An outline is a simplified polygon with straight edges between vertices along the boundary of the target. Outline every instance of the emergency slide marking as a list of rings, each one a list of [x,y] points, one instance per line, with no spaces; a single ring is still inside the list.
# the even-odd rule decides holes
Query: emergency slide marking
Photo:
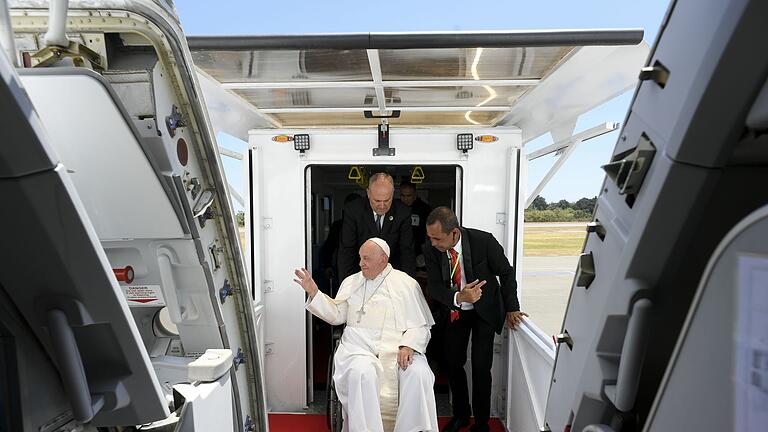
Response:
[[[159,306],[164,306],[165,304],[163,295],[159,285],[121,285],[126,300],[130,306],[140,307]]]

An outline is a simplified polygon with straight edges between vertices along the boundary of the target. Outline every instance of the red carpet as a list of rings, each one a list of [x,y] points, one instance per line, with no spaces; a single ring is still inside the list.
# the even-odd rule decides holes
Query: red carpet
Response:
[[[268,418],[269,422],[270,432],[292,432],[297,431],[320,432],[328,432],[325,415],[307,414],[269,414]],[[489,422],[491,432],[505,432],[505,428],[499,420],[494,418]],[[438,419],[441,429],[451,419],[448,417],[441,417]],[[464,432],[470,429],[465,427]]]

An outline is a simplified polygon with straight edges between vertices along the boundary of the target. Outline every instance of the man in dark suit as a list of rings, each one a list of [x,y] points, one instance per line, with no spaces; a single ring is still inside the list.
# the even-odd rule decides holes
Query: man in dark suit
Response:
[[[385,173],[377,173],[370,177],[367,192],[368,199],[354,201],[345,206],[340,241],[338,259],[339,280],[343,280],[348,276],[359,271],[358,263],[359,259],[358,252],[361,245],[367,240],[373,237],[379,237],[386,241],[392,252],[390,263],[397,269],[407,273],[413,277],[416,271],[410,208],[398,202],[393,202],[394,188],[394,182],[391,176]]]
[[[414,240],[414,251],[418,264],[420,260],[418,256],[422,255],[422,248],[426,238],[426,220],[431,210],[431,206],[422,200],[417,194],[417,190],[415,185],[408,181],[404,181],[400,187],[400,201],[411,209],[411,225],[413,230]],[[419,266],[423,267],[423,260]]]
[[[425,243],[424,252],[428,275],[428,289],[432,297],[450,309],[450,321],[447,325],[445,338],[446,360],[450,388],[453,395],[453,417],[443,431],[454,432],[468,425],[473,410],[475,422],[470,431],[489,431],[488,421],[490,416],[491,377],[494,334],[500,334],[505,322],[514,330],[527,314],[519,310],[514,269],[510,265],[500,244],[490,233],[460,226],[454,213],[448,207],[438,207],[432,211],[427,219],[427,236],[431,246]],[[464,365],[470,334],[472,338],[472,404],[470,405]]]

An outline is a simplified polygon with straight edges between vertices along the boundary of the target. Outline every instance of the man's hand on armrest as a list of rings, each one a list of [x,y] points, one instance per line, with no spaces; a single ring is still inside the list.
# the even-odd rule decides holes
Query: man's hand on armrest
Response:
[[[406,370],[409,365],[412,364],[413,360],[414,350],[407,346],[400,346],[397,360],[398,364],[401,369]]]

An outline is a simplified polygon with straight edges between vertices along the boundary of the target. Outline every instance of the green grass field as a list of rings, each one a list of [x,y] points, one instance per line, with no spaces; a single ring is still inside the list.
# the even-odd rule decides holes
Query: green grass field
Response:
[[[524,235],[523,252],[525,256],[575,256],[580,254],[586,234],[584,225],[576,226],[556,226],[536,225],[534,226],[526,225]]]

